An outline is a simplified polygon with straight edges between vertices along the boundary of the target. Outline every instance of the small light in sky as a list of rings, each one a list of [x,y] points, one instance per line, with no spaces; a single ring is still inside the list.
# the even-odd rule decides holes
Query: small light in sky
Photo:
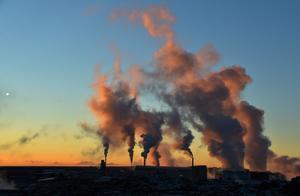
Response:
[[[5,96],[10,96],[11,95],[8,91],[7,93],[6,91]]]

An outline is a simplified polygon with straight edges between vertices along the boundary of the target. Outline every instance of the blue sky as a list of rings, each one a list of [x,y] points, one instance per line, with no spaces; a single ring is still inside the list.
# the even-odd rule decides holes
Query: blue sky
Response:
[[[28,129],[46,124],[57,124],[65,127],[67,132],[75,132],[78,121],[93,121],[92,117],[85,104],[92,93],[90,86],[94,79],[95,64],[101,64],[104,71],[111,70],[113,63],[113,53],[110,46],[114,45],[120,50],[123,67],[133,64],[148,65],[155,50],[159,47],[162,40],[150,38],[142,27],[120,20],[112,22],[108,19],[111,11],[117,8],[143,8],[153,4],[163,5],[169,8],[176,18],[174,28],[178,42],[189,51],[196,51],[206,44],[212,44],[222,57],[218,67],[239,64],[244,67],[253,79],[253,83],[247,87],[243,97],[253,104],[265,110],[266,116],[265,121],[266,135],[270,137],[274,144],[272,148],[281,153],[300,156],[296,149],[300,148],[298,141],[300,137],[299,126],[300,117],[298,77],[300,73],[300,62],[299,58],[300,46],[300,1],[261,0],[245,1],[232,0],[224,1],[218,0],[196,1],[132,1],[76,1],[58,0],[48,1],[30,0],[26,1],[10,0],[0,0],[0,102],[3,106],[0,111],[0,118],[3,122],[14,124],[11,128],[12,132],[20,127]],[[92,7],[96,8],[96,13],[86,14],[86,10]],[[11,97],[4,96],[4,92],[11,92]]]

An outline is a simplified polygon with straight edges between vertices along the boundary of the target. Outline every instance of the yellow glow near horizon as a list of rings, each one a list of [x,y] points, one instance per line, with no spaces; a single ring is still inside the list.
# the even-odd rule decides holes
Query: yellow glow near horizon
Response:
[[[48,127],[46,131],[40,137],[25,145],[15,145],[9,149],[0,149],[0,166],[25,165],[50,165],[54,166],[61,165],[77,165],[86,164],[97,165],[103,157],[103,152],[101,147],[98,156],[93,157],[83,156],[82,152],[95,147],[101,142],[93,138],[77,139],[73,136],[80,133],[79,129],[76,123],[74,124],[60,128],[52,127]],[[27,121],[21,121],[21,123],[17,123],[6,127],[6,131],[1,131],[0,145],[14,142],[27,134],[31,135],[36,132],[29,130],[42,130],[41,126],[37,125],[33,122]],[[202,146],[200,138],[201,136],[198,132],[194,132],[195,139],[191,147],[195,157],[195,164],[208,165],[209,167],[216,166],[221,166],[220,162],[214,158],[209,156],[206,146]],[[108,157],[108,165],[130,165],[126,144],[121,149],[110,149]],[[281,141],[281,147],[276,143],[272,143],[272,149],[281,154],[287,154],[294,156],[299,156],[299,153],[297,149],[289,149],[283,145],[289,141]],[[183,166],[189,166],[190,160],[184,153],[177,151],[172,151],[172,155],[179,161],[178,165]],[[142,149],[137,145],[136,145],[134,157],[134,165],[138,165],[143,163],[143,159],[140,155]],[[21,132],[20,131],[23,126],[30,127],[33,129],[25,129],[25,131]],[[277,141],[279,138],[273,136],[272,140]],[[162,157],[162,165],[164,165],[164,157]],[[147,160],[147,164],[151,164],[151,160]]]
[[[64,137],[55,135],[55,133],[47,133],[47,135],[39,138],[25,145],[15,145],[7,150],[0,150],[0,165],[50,165],[54,166],[59,165],[80,165],[80,163],[89,163],[97,165],[103,157],[103,152],[101,147],[98,156],[93,157],[83,156],[82,152],[90,148],[96,147],[98,140],[91,138],[75,139],[74,135],[69,135]],[[219,162],[209,156],[205,148],[199,148],[200,144],[199,140],[196,139],[192,146],[192,149],[195,155],[195,164],[203,164],[211,166],[220,166]],[[126,146],[124,145],[123,147],[116,149],[111,148],[108,157],[108,165],[130,165]],[[180,161],[180,166],[189,166],[191,161],[184,153],[176,151],[172,151],[174,158]],[[143,159],[140,155],[142,149],[137,145],[136,145],[134,157],[134,165],[138,165],[143,163]],[[15,134],[15,132],[5,133],[5,137],[10,139],[4,140],[8,142],[17,140],[23,134]],[[150,158],[146,164],[152,164]],[[0,139],[1,144],[5,143],[3,139]],[[163,161],[165,157],[162,157],[162,165],[164,165]]]

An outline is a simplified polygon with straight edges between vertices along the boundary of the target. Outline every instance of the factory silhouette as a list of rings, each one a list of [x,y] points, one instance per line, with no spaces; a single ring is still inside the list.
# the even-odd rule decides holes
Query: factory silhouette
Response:
[[[162,195],[296,195],[300,186],[300,158],[278,155],[270,149],[271,141],[264,134],[264,111],[243,99],[241,94],[252,80],[244,68],[239,65],[234,65],[216,70],[216,66],[219,62],[220,56],[210,44],[195,52],[186,51],[176,40],[172,26],[176,19],[166,7],[153,6],[143,10],[119,10],[111,15],[111,20],[128,20],[142,25],[151,37],[162,40],[162,44],[159,49],[155,51],[149,67],[137,65],[128,66],[126,70],[122,70],[120,55],[115,51],[115,61],[113,71],[108,73],[97,72],[95,81],[92,86],[94,91],[88,102],[88,107],[95,118],[95,126],[85,122],[79,123],[83,136],[96,138],[101,144],[103,152],[96,155],[103,158],[97,167],[92,166],[24,167],[0,167],[0,195]],[[221,163],[221,167],[210,167],[206,165],[197,165],[194,161],[198,156],[192,152],[191,146],[197,139],[206,147],[209,155]],[[122,149],[125,145],[129,160],[129,166],[119,166],[109,165],[109,159],[113,154],[115,149]],[[31,141],[40,136],[40,132],[31,136],[23,137],[17,141],[1,147],[8,148],[14,145],[20,145]],[[178,166],[178,156],[173,156],[174,150],[189,159],[189,166]],[[149,96],[154,98],[153,104],[158,106],[146,110],[142,99]],[[143,164],[134,166],[135,149],[138,145],[143,150],[139,155]],[[202,138],[195,138],[194,132],[199,132]]]

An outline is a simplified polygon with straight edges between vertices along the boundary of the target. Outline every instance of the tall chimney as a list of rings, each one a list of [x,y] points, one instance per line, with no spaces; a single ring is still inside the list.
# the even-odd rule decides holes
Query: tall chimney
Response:
[[[144,166],[146,166],[146,158],[144,158]]]
[[[192,167],[194,167],[194,158],[192,156]]]
[[[106,167],[106,162],[103,160],[101,160],[100,166],[99,170],[102,175],[106,174],[105,173]]]

